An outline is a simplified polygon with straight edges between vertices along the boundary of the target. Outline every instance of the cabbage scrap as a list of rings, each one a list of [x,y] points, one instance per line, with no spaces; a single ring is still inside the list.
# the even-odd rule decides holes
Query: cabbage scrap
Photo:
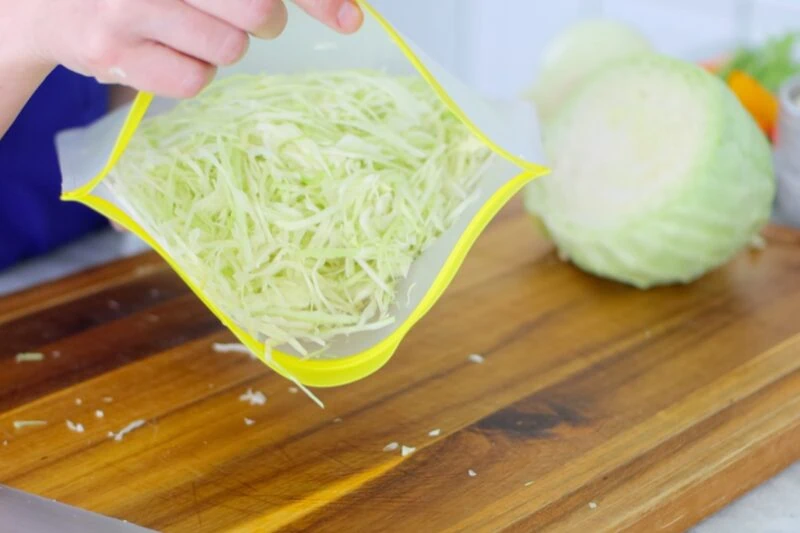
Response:
[[[377,71],[354,70],[293,75],[238,75],[217,81],[195,99],[183,101],[166,113],[145,119],[107,181],[127,210],[222,311],[246,331],[267,344],[268,348],[290,344],[301,356],[314,357],[308,347],[325,347],[332,337],[383,328],[393,323],[398,284],[408,273],[413,262],[476,200],[477,187],[492,153],[450,112],[421,77],[395,77]]]

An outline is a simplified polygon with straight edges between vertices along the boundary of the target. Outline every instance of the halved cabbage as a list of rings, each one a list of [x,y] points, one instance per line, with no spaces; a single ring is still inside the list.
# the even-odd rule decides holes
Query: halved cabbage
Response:
[[[695,65],[653,54],[624,61],[589,79],[556,115],[546,129],[543,140],[554,172],[526,186],[526,208],[541,220],[562,254],[584,270],[642,288],[677,282],[689,282],[724,263],[755,238],[770,216],[776,189],[770,147],[764,135],[728,88],[718,79]]]

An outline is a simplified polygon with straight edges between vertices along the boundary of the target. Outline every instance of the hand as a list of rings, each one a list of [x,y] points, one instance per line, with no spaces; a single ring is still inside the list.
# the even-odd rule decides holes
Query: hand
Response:
[[[263,39],[276,38],[287,24],[287,9],[282,0],[0,0],[0,11],[11,24],[0,30],[7,33],[0,41],[25,40],[37,59],[49,65],[61,64],[77,72],[95,77],[102,82],[119,84],[173,98],[195,97],[213,78],[217,67],[235,63],[245,54],[251,35]],[[343,34],[357,31],[364,15],[352,0],[294,0],[305,12]],[[7,31],[12,31],[18,35],[9,36]]]

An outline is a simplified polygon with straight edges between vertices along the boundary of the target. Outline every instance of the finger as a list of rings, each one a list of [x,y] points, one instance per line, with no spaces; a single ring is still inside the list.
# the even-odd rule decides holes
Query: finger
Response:
[[[363,13],[353,0],[294,0],[296,4],[311,16],[319,20],[334,29],[343,33],[352,33],[359,29],[363,21]]]
[[[282,33],[287,23],[288,14],[283,0],[230,0],[226,1],[214,0],[185,0],[186,3],[204,12],[262,39],[273,39]]]
[[[108,70],[115,83],[122,83],[140,90],[171,98],[191,98],[200,93],[212,80],[216,72],[216,67],[181,53],[162,44],[149,41],[144,41],[121,52],[116,65]]]
[[[136,20],[142,25],[136,28],[137,33],[146,40],[156,41],[184,54],[214,65],[230,65],[241,59],[247,50],[249,38],[246,32],[203,11],[181,2],[168,1],[138,2],[142,13]]]

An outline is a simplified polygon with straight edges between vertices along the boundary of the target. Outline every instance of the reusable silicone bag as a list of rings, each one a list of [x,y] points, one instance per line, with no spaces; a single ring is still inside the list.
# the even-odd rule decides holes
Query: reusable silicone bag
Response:
[[[116,194],[108,179],[142,120],[169,110],[178,102],[141,92],[130,105],[85,128],[63,132],[56,140],[63,177],[63,200],[82,203],[133,232],[160,254],[200,299],[246,347],[279,374],[300,384],[317,387],[339,386],[365,378],[386,364],[410,329],[429,311],[451,282],[475,240],[497,212],[529,181],[546,173],[535,111],[525,103],[490,102],[472,91],[391,25],[391,14],[400,8],[390,0],[371,2],[358,2],[366,14],[363,27],[354,35],[341,35],[309,17],[289,2],[289,23],[284,34],[274,41],[253,41],[246,55],[237,65],[220,70],[218,78],[245,73],[286,74],[353,69],[380,70],[392,75],[420,75],[444,103],[494,154],[478,186],[478,201],[471,204],[441,236],[413,263],[407,277],[398,283],[393,324],[378,330],[334,337],[322,358],[302,357],[287,345],[265,351],[264,340],[244,330],[204,292],[201,282],[187,274],[160,237],[144,229],[135,206]],[[426,0],[403,1],[402,9],[416,12],[419,17],[436,16]],[[452,30],[456,21],[443,18],[427,25]]]

